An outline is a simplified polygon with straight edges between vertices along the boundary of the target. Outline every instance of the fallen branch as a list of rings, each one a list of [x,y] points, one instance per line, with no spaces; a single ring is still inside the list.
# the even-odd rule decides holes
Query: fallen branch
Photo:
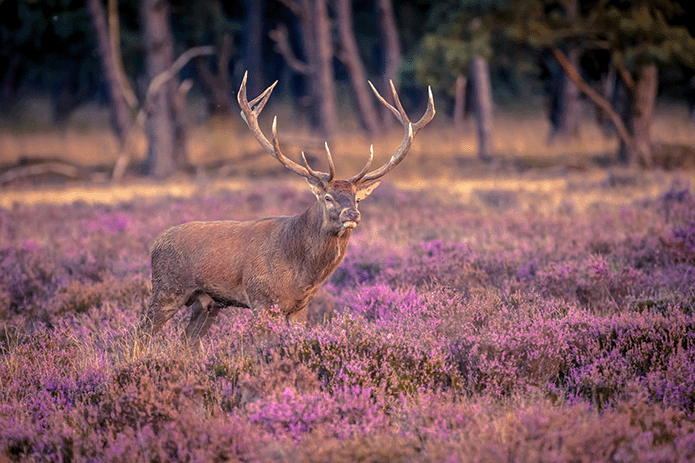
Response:
[[[0,174],[0,185],[10,183],[20,178],[49,174],[56,174],[75,179],[83,177],[83,172],[78,168],[68,164],[57,162],[50,162],[48,163],[36,164],[12,168]]]

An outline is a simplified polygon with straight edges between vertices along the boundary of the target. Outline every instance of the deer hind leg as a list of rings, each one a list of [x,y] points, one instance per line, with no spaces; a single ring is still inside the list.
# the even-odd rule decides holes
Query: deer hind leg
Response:
[[[185,340],[190,348],[195,349],[199,347],[201,337],[207,332],[217,317],[220,311],[220,306],[214,302],[208,294],[200,293],[195,296],[195,299],[191,306],[192,310],[191,318],[189,323],[185,330]]]
[[[148,340],[160,331],[164,324],[176,314],[186,303],[188,296],[180,294],[168,295],[153,292],[148,304],[143,318],[140,325],[140,335]]]

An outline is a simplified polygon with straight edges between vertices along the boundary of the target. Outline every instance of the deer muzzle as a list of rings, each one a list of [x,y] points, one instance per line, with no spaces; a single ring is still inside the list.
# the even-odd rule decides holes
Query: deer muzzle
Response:
[[[361,216],[359,211],[353,208],[345,208],[341,213],[340,217],[342,224],[343,229],[348,229],[355,228],[360,221],[361,220]]]

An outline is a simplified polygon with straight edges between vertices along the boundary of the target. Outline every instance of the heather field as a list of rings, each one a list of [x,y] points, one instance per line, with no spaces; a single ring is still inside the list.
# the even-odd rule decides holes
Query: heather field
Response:
[[[104,204],[79,201],[61,204],[21,203],[0,207],[0,461],[212,461],[353,462],[695,461],[695,192],[688,173],[601,170],[532,172],[516,176],[400,184],[395,174],[359,206],[364,218],[354,233],[346,259],[311,303],[307,325],[292,325],[270,314],[253,315],[249,310],[226,311],[193,355],[180,347],[185,314],[181,312],[149,346],[137,344],[134,332],[149,292],[149,245],[167,227],[191,220],[244,219],[300,213],[314,200],[307,187],[286,177],[245,181],[242,187],[218,187],[192,194],[137,197]]]

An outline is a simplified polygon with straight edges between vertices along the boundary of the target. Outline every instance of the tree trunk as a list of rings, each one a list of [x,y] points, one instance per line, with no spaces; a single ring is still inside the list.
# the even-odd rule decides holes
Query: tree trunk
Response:
[[[641,66],[635,86],[634,100],[631,113],[631,126],[634,139],[633,148],[633,152],[630,157],[630,162],[642,162],[647,167],[651,167],[653,164],[651,153],[651,140],[650,131],[658,87],[658,70],[656,64],[649,64]]]
[[[342,51],[340,55],[342,61],[345,65],[349,72],[351,82],[355,95],[360,116],[365,129],[372,135],[377,135],[380,131],[379,118],[367,85],[367,78],[363,63],[359,53],[353,30],[352,4],[352,0],[337,0],[337,12]]]
[[[303,49],[306,63],[299,63],[294,66],[290,65],[294,70],[303,74],[306,78],[308,82],[308,89],[306,97],[302,98],[303,106],[308,109],[310,124],[313,129],[321,130],[321,113],[320,109],[321,101],[321,90],[318,81],[318,75],[317,71],[319,64],[316,24],[314,20],[314,2],[323,0],[300,0],[301,8],[297,13],[300,19],[300,26]],[[299,64],[304,64],[303,69]]]
[[[217,57],[216,71],[211,70],[209,64],[209,58],[200,59],[196,59],[195,63],[198,74],[210,93],[209,110],[212,115],[229,116],[232,114],[232,102],[231,98],[232,92],[229,71],[229,63],[231,59],[232,51],[232,39],[229,34],[225,34],[222,39]],[[254,91],[253,95],[258,94]]]
[[[263,83],[262,64],[262,58],[265,0],[245,0],[244,2],[246,13],[245,22],[244,47],[244,64],[248,74],[248,92],[252,95],[257,95],[261,93],[265,87]]]
[[[620,164],[628,164],[631,158],[634,159],[634,148],[633,150],[634,138],[630,125],[632,109],[634,104],[634,88],[629,88],[624,79],[619,77],[617,72],[613,97],[610,101],[612,109],[619,115],[620,121],[626,124],[625,129],[628,133],[629,139],[620,138],[620,142],[619,146],[617,159]],[[610,126],[614,129],[616,128],[615,123]],[[624,76],[624,71],[619,74]]]
[[[8,67],[0,83],[0,109],[4,112],[9,112],[16,95],[17,85],[17,76],[23,56],[19,53],[15,52],[12,56]]]
[[[565,77],[564,81],[562,98],[563,102],[562,106],[560,131],[559,135],[563,137],[572,137],[578,135],[579,119],[579,100],[580,92],[578,88],[569,78]],[[579,67],[579,50],[573,47],[568,50],[568,59],[577,67]]]
[[[130,108],[120,81],[119,70],[122,65],[119,61],[111,42],[105,11],[100,0],[88,0],[87,5],[93,27],[94,27],[99,55],[104,72],[111,103],[110,109],[114,131],[121,146],[125,145],[125,139],[129,129],[131,121]]]
[[[159,178],[165,178],[171,175],[176,169],[174,150],[175,138],[175,130],[173,117],[174,111],[171,84],[176,82],[175,77],[172,81],[160,87],[145,110],[147,115],[145,125],[146,133],[149,144],[147,162],[147,174]],[[145,48],[145,66],[148,78],[150,82],[157,76],[165,72],[173,63],[173,40],[169,23],[169,3],[165,0],[144,0],[141,4],[141,18]]]
[[[601,76],[601,95],[605,100],[610,102],[614,101],[618,84],[617,75],[615,68],[612,64],[609,67],[608,71]],[[597,121],[604,132],[608,135],[615,135],[615,128],[606,114],[602,111],[597,111]]]
[[[187,153],[188,135],[188,111],[186,103],[187,94],[192,85],[192,80],[188,79],[179,85],[170,85],[176,83],[175,79],[166,87],[170,94],[169,99],[171,103],[174,132],[173,158],[175,167],[180,169],[189,166]]]
[[[307,72],[311,82],[314,78],[311,75],[317,65],[318,53],[316,31],[316,23],[314,20],[314,10],[313,3],[317,1],[326,1],[324,0],[301,0],[301,9],[297,13],[300,19],[302,43],[304,52],[309,69]]]
[[[59,84],[51,87],[52,99],[54,103],[53,119],[53,123],[59,125],[65,123],[74,109],[79,105],[78,95],[75,88],[70,84],[70,80],[68,79]]]
[[[479,158],[486,162],[490,160],[493,149],[493,105],[489,69],[487,61],[482,56],[475,56],[471,62],[471,73],[473,84],[479,147],[478,154]]]
[[[309,95],[301,100],[308,102],[305,106],[311,107],[311,125],[319,130],[325,138],[330,139],[336,132],[338,124],[337,119],[336,94],[332,60],[333,56],[332,38],[326,0],[299,0],[298,2],[282,1],[299,18],[302,41],[306,63],[300,60],[293,54],[289,41],[287,28],[281,24],[269,34],[276,44],[276,49],[283,57],[292,70],[306,76],[309,82]]]
[[[566,74],[561,67],[554,67],[553,72],[551,93],[550,114],[551,128],[550,139],[566,139],[578,134],[579,89]],[[577,70],[579,66],[579,54],[577,48],[570,48],[566,55],[570,64]]]
[[[325,138],[332,139],[336,132],[338,124],[337,119],[336,93],[333,64],[333,54],[331,26],[328,14],[327,0],[315,0],[313,20],[315,21],[316,29],[317,68],[315,70],[317,76],[316,80],[320,94],[320,101],[319,105],[320,113],[320,129]]]
[[[557,85],[552,90],[558,94],[555,96],[556,104],[552,106],[556,113],[550,117],[554,122],[551,138],[568,138],[577,135],[578,131],[578,122],[579,100],[580,92],[578,88],[567,76],[560,68],[560,73],[557,80]],[[565,14],[566,18],[569,22],[574,22],[578,19],[579,13],[579,4],[578,0],[571,0],[565,3],[566,10]],[[574,68],[578,69],[580,55],[577,47],[569,45],[566,54],[568,60]]]
[[[454,128],[461,129],[463,124],[465,113],[465,103],[467,79],[464,73],[460,73],[456,80],[454,105],[453,116]]]
[[[378,0],[379,22],[381,30],[383,34],[384,58],[384,67],[381,79],[381,93],[388,100],[392,99],[387,95],[391,95],[389,81],[393,81],[398,91],[399,85],[398,73],[400,69],[402,61],[402,56],[399,36],[394,12],[391,0]],[[382,106],[382,123],[387,127],[396,123],[389,110],[384,106]]]
[[[109,34],[112,52],[115,58],[116,69],[120,88],[131,111],[135,111],[138,107],[139,103],[131,84],[126,75],[121,52],[120,27],[120,23],[118,9],[118,0],[108,0],[108,20]]]

